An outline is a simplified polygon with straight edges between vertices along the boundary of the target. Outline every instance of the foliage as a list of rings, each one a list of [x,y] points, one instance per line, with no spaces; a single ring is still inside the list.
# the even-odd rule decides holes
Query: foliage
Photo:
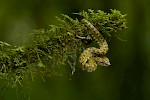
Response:
[[[45,75],[49,75],[56,74],[55,72],[55,68],[60,66],[65,65],[68,63],[74,69],[75,66],[79,65],[78,62],[78,55],[87,47],[88,47],[91,42],[93,42],[90,31],[89,30],[86,26],[85,24],[80,21],[82,19],[73,19],[66,15],[61,14],[63,18],[56,17],[60,21],[60,25],[56,26],[52,25],[50,25],[50,29],[44,29],[34,30],[31,34],[32,40],[30,44],[25,44],[22,46],[13,46],[9,44],[4,42],[0,42],[0,78],[8,83],[8,85],[14,86],[21,85],[23,81],[30,79],[32,80],[36,74]],[[90,9],[89,8],[88,12],[84,11],[82,11],[76,14],[86,19],[98,29],[104,36],[107,41],[109,40],[111,35],[113,35],[119,30],[125,29],[126,27],[126,21],[125,16],[127,15],[122,15],[119,11],[115,10],[111,10],[111,13],[104,13],[104,12],[100,10],[96,11],[96,12]],[[85,37],[89,38],[89,41],[77,38],[77,36]]]

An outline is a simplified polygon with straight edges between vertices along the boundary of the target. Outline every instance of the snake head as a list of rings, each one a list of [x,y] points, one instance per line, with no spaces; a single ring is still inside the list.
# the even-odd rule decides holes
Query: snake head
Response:
[[[95,59],[98,64],[102,66],[110,66],[111,65],[108,58],[104,56],[102,57],[96,57]]]

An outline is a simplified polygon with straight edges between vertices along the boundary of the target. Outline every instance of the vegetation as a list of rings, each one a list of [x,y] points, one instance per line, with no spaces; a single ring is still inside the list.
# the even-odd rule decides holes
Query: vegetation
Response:
[[[106,41],[110,41],[111,37],[111,35],[116,35],[116,31],[122,30],[126,28],[126,21],[125,16],[127,15],[123,15],[117,10],[111,10],[111,12],[110,13],[106,13],[100,10],[96,11],[96,12],[90,9],[86,12],[87,11],[82,11],[76,14],[79,18],[74,19],[66,15],[62,15],[62,18],[56,18],[60,21],[60,25],[56,26],[52,25],[51,24],[49,29],[44,29],[34,30],[31,34],[32,39],[30,43],[31,44],[25,44],[21,46],[14,46],[10,44],[1,41],[0,44],[0,78],[7,81],[7,84],[14,87],[22,84],[22,82],[29,79],[33,80],[34,76],[38,74],[42,76],[45,75],[51,75],[56,74],[55,69],[56,67],[61,66],[67,64],[69,64],[73,71],[74,73],[76,67],[80,66],[79,59],[78,61],[79,56],[83,51],[86,48],[90,46],[90,44],[95,43],[95,40],[93,39],[92,38],[90,30],[87,28],[85,24],[81,21],[83,18],[87,20],[103,35],[106,40]],[[82,39],[78,37],[85,37],[88,39]]]

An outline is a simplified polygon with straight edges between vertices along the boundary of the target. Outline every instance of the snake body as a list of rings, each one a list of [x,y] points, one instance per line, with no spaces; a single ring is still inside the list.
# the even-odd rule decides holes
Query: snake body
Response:
[[[82,70],[87,70],[89,72],[95,71],[97,67],[97,63],[98,64],[102,66],[109,66],[110,64],[109,59],[105,56],[104,56],[108,51],[108,46],[107,41],[106,41],[101,33],[87,20],[86,19],[82,19],[82,21],[85,25],[92,33],[92,38],[97,42],[100,47],[101,48],[90,47],[85,49],[81,54],[79,58],[79,60],[82,66],[81,65]]]

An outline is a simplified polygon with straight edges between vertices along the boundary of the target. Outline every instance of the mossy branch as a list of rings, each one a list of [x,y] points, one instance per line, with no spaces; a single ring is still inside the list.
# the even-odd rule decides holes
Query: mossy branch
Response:
[[[93,41],[91,35],[88,28],[80,21],[82,19],[72,19],[71,17],[62,14],[62,18],[56,18],[60,21],[60,25],[56,26],[52,25],[50,25],[50,29],[44,29],[34,30],[31,35],[32,39],[31,43],[27,45],[28,44],[26,44],[22,46],[13,46],[9,44],[4,42],[0,42],[0,77],[2,80],[6,80],[8,81],[10,85],[21,85],[22,81],[31,77],[31,79],[37,74],[39,73],[43,75],[43,73],[50,75],[55,73],[55,70],[54,70],[56,66],[61,66],[66,64],[69,63],[72,68],[75,68],[71,66],[79,65],[78,62],[78,55],[82,53],[82,52],[90,43],[89,41]],[[110,40],[111,36],[112,35],[116,34],[117,31],[122,30],[126,28],[126,21],[125,16],[127,15],[123,15],[117,10],[111,10],[111,13],[106,13],[100,10],[96,11],[90,9],[86,12],[87,11],[82,11],[76,14],[87,20],[91,23],[102,33],[104,37],[107,41]],[[90,40],[88,41],[83,39],[79,39],[77,36],[90,38],[88,39]]]

